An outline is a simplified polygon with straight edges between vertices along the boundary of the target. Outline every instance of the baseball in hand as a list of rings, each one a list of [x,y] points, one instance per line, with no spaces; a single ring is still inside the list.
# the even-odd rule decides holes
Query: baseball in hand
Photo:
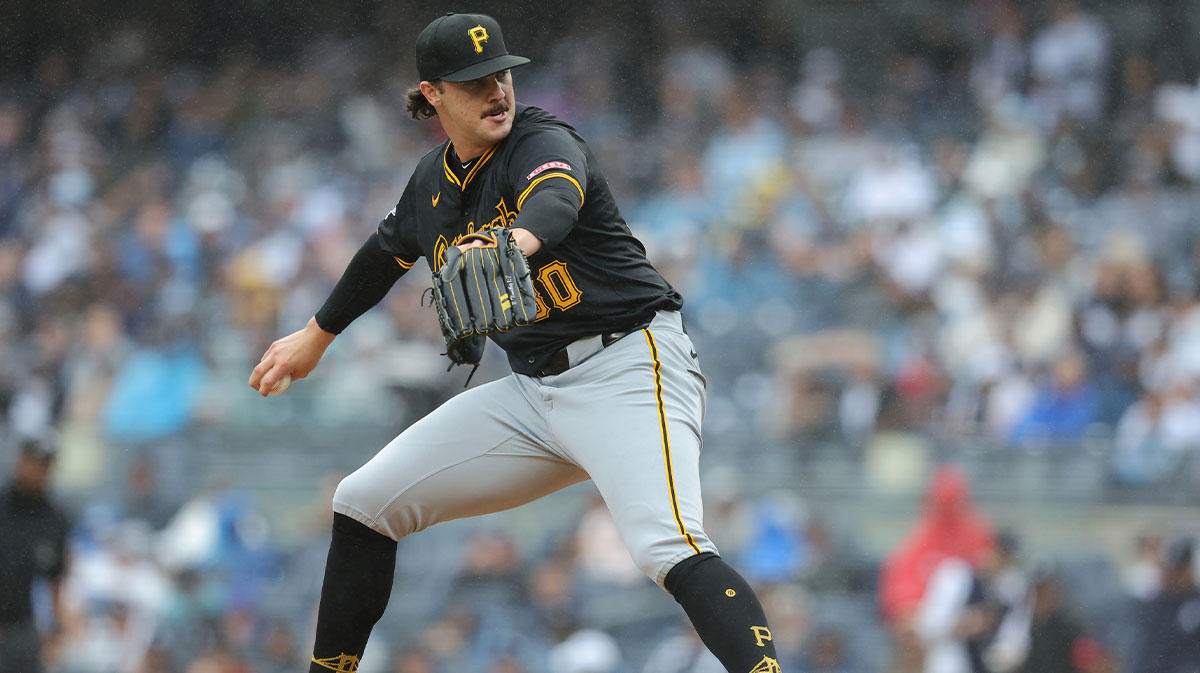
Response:
[[[268,394],[269,396],[281,394],[289,388],[292,378],[290,374],[286,374],[276,382],[271,390]]]

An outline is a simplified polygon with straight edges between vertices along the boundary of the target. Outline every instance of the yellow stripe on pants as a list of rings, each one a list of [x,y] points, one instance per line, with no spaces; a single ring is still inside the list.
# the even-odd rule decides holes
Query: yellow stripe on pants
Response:
[[[658,351],[652,333],[647,329],[642,329],[649,345],[654,366],[656,400],[660,421],[661,435],[670,500],[675,520],[679,531],[696,554],[702,553],[692,536],[686,529],[681,517],[675,491],[673,471],[670,451],[669,436],[663,398],[661,375],[661,364],[658,357]]]

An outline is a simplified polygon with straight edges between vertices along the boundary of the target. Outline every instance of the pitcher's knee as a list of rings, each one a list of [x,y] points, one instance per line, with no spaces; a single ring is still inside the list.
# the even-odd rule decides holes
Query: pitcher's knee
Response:
[[[333,498],[333,511],[348,516],[376,531],[398,540],[378,519],[386,503],[382,494],[372,487],[372,480],[358,470],[342,479],[337,486]]]
[[[360,469],[342,479],[334,493],[333,510],[357,520],[370,528],[395,540],[427,528],[435,521],[433,512],[430,508],[414,502],[407,502],[403,494],[392,490],[378,488],[378,481]]]
[[[665,589],[664,583],[667,575],[673,567],[681,561],[702,552],[716,552],[715,548],[705,539],[690,542],[682,537],[657,541],[631,550],[634,560],[638,566],[647,576]]]

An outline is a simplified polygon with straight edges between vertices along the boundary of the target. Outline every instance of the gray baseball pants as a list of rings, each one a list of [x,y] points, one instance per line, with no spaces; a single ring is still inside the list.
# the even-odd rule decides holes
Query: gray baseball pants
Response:
[[[440,522],[510,509],[589,478],[596,484],[636,564],[661,586],[668,571],[680,560],[704,551],[717,552],[703,531],[701,494],[698,465],[706,391],[695,353],[677,312],[662,311],[646,329],[635,331],[604,348],[598,336],[579,340],[568,348],[572,366],[557,376],[532,377],[516,373],[459,394],[402,432],[362,467],[344,479],[336,490],[332,508],[395,540]]]

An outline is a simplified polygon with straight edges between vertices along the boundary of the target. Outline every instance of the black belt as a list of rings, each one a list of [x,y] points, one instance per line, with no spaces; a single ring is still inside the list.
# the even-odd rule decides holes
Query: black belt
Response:
[[[551,376],[560,374],[566,371],[572,366],[567,347],[556,352],[551,358],[545,367],[538,372],[538,376]],[[608,347],[622,338],[647,327],[649,322],[631,328],[599,334],[601,349]]]

